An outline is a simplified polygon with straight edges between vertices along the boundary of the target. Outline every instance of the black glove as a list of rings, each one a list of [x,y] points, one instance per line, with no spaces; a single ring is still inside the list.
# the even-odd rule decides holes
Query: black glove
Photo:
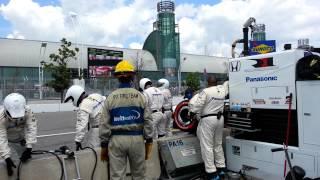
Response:
[[[82,146],[80,142],[75,142],[76,144],[76,151],[82,150]]]
[[[20,158],[20,159],[22,162],[26,162],[27,160],[31,158],[32,148],[27,148],[23,153]]]
[[[7,168],[7,172],[8,176],[12,176],[13,174],[13,168],[12,170],[13,167],[16,168],[16,166],[13,162],[11,158],[10,157],[6,159],[5,160]]]
[[[190,119],[194,119],[194,118],[196,115],[196,113],[189,111],[189,115],[188,113]]]

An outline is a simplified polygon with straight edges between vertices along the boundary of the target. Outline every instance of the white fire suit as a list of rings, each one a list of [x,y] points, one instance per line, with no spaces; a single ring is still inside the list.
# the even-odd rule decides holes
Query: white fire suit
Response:
[[[9,146],[10,142],[10,146],[14,147],[17,154],[19,157],[21,154],[25,148],[32,148],[32,144],[35,144],[37,141],[36,134],[37,136],[37,121],[35,117],[30,108],[27,105],[25,115],[23,118],[15,119],[10,118],[5,112],[5,109],[3,108],[0,109],[0,156],[5,159],[9,157],[14,158],[12,159],[17,159],[18,157],[12,157],[12,150]],[[21,146],[17,146],[16,144],[21,144]],[[25,141],[25,147],[23,146]]]
[[[99,132],[99,127],[100,121],[102,117],[102,108],[104,104],[106,97],[102,96],[99,94],[92,94],[87,97],[83,99],[79,106],[79,109],[77,113],[76,132],[75,140],[76,142],[80,142],[84,141],[85,145],[93,148],[95,147],[99,147],[100,145]],[[88,125],[89,127],[89,132],[88,129]]]
[[[172,136],[171,127],[173,119],[172,118],[172,96],[170,90],[166,88],[162,89],[160,88],[161,91],[164,96],[163,111],[163,119],[164,119],[162,123],[165,125],[161,125],[165,127],[165,135],[168,136]]]
[[[216,168],[225,168],[225,160],[222,146],[222,142],[224,122],[223,116],[221,116],[219,120],[217,117],[219,112],[223,112],[225,96],[228,94],[228,82],[226,82],[222,85],[205,88],[198,96],[195,97],[196,99],[189,102],[190,111],[195,113],[199,113],[201,118],[197,128],[197,135],[200,141],[201,150],[202,158],[205,164],[205,168],[207,173],[212,173],[216,172]]]
[[[133,180],[145,180],[145,145],[144,141],[152,140],[153,130],[152,119],[150,109],[147,105],[144,95],[129,85],[122,84],[119,89],[114,91],[107,97],[103,110],[103,117],[100,126],[100,138],[102,147],[108,146],[110,167],[110,176],[112,180],[121,180],[125,179],[127,163],[128,158],[130,166]]]
[[[165,129],[165,124],[162,122],[164,121],[163,116],[162,109],[164,102],[164,96],[160,90],[158,88],[154,87],[150,87],[146,89],[143,92],[146,97],[147,103],[150,108],[151,108],[153,124],[153,132],[154,130],[153,138],[156,139],[158,138],[158,135],[163,136],[166,134]]]

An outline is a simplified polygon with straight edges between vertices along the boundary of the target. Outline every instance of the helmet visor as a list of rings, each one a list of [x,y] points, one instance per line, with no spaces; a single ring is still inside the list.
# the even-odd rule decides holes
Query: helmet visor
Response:
[[[9,114],[11,117],[12,118],[16,119],[17,118],[21,118],[25,116],[25,109],[23,108],[14,108],[16,109],[12,109],[8,110]]]

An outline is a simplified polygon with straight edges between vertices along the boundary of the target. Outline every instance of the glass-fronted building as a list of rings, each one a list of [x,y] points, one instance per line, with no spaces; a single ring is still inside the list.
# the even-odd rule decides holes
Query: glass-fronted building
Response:
[[[50,74],[41,68],[41,61],[49,62],[49,55],[52,53],[57,53],[60,46],[59,42],[10,39],[0,38],[0,99],[2,100],[8,93],[15,92],[19,92],[24,95],[30,100],[40,98],[40,86],[42,90],[43,99],[59,99],[60,95],[46,85],[52,78]],[[97,65],[88,61],[95,60],[100,63],[104,61],[108,65],[110,59],[114,60],[116,53],[121,55],[120,59],[128,59],[136,66],[137,72],[136,84],[138,84],[138,80],[143,77],[147,77],[155,82],[159,79],[164,77],[156,62],[156,59],[152,53],[148,51],[139,49],[129,49],[90,45],[79,45],[80,52],[78,52],[77,60],[71,60],[68,66],[70,70],[72,78],[77,79],[79,67],[83,70],[86,88],[89,93],[94,92],[103,94],[107,94],[118,86],[117,80],[112,77],[112,73],[104,66],[93,66],[96,74],[92,73],[92,64]],[[186,54],[180,54],[182,61],[180,68],[183,82],[188,72],[199,72],[201,76],[205,74],[214,74],[222,79],[225,78],[227,70],[227,58]],[[100,53],[96,53],[94,59],[88,49],[98,49]],[[177,94],[177,85],[171,82],[171,86],[174,94]]]

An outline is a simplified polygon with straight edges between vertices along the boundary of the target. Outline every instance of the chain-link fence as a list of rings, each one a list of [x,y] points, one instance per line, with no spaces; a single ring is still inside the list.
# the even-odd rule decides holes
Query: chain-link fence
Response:
[[[44,71],[42,83],[40,81],[39,68],[17,67],[0,67],[0,101],[2,102],[5,96],[13,92],[17,92],[25,96],[28,101],[47,100],[60,100],[60,93],[55,92],[54,89],[45,85],[52,79],[50,75],[45,72]],[[108,95],[114,90],[118,88],[118,82],[116,78],[112,76],[107,77],[91,78],[85,78],[85,88],[87,93],[98,93],[104,95]],[[139,89],[139,80],[144,77],[151,79],[155,87],[159,78],[163,78],[163,73],[159,72],[144,71],[142,72],[137,72],[136,78],[134,82],[135,88]],[[170,80],[170,89],[173,96],[177,96],[183,94],[185,88],[185,80],[187,73],[182,73],[182,86],[179,93],[178,85],[178,81],[174,80]],[[226,78],[226,74],[214,74],[219,80],[223,80]],[[72,69],[72,77],[76,78],[76,71]],[[203,77],[201,82],[205,82]],[[202,77],[201,73],[198,75]],[[201,87],[205,87],[203,84]],[[72,83],[70,81],[70,86]]]

